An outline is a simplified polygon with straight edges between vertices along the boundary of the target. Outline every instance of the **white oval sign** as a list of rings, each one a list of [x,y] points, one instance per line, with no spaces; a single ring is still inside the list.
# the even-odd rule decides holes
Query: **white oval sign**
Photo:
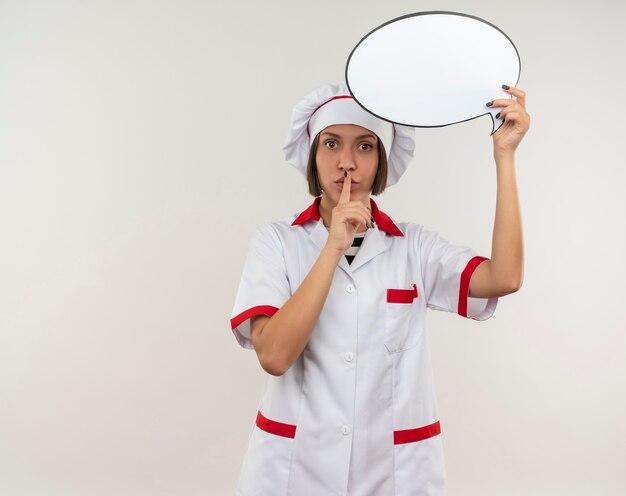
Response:
[[[521,64],[517,49],[507,35],[495,26],[479,18],[460,13],[437,11],[415,13],[392,20],[374,29],[360,41],[349,56],[346,68],[346,82],[354,99],[368,111],[385,120],[412,127],[440,127],[465,121],[487,114],[492,116],[492,133],[501,125],[501,121],[494,117],[501,109],[491,109],[484,104],[497,98],[512,98],[502,90],[502,85],[516,86],[519,79]]]

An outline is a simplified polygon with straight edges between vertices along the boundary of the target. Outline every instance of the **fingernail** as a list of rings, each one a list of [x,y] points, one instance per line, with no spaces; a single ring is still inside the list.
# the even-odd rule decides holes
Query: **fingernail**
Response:
[[[493,103],[493,101],[489,101],[491,102],[487,102],[486,105],[487,107],[491,107]]]
[[[503,89],[508,90],[511,88],[507,85],[503,84],[502,87]]]
[[[500,112],[496,114],[495,118],[498,119],[499,118],[501,113]]]

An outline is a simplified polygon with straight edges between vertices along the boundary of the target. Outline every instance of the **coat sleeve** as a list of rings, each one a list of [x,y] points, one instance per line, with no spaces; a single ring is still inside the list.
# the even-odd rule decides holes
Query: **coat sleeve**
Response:
[[[271,317],[291,296],[291,292],[287,274],[285,261],[281,242],[274,228],[270,225],[266,225],[259,228],[253,236],[244,266],[231,317],[231,328],[239,344],[245,348],[252,349],[250,329],[250,318],[256,315],[266,315]]]
[[[452,244],[435,232],[422,230],[417,238],[418,250],[427,306],[432,309],[456,313],[464,317],[476,320],[485,320],[492,316],[497,304],[498,298],[492,298],[486,299],[469,297],[469,285],[473,273],[480,263],[488,259],[479,255],[471,248]]]

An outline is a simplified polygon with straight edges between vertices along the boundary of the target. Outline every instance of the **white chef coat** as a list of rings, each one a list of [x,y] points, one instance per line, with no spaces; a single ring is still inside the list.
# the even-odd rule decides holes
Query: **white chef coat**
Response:
[[[371,201],[376,228],[368,229],[363,242],[351,265],[342,257],[335,272],[327,298],[310,339],[301,355],[282,376],[269,376],[251,431],[236,494],[242,496],[416,496],[442,496],[445,492],[444,461],[425,323],[427,308],[452,312],[478,321],[492,316],[498,299],[468,298],[469,284],[473,271],[485,259],[466,247],[455,245],[413,223],[395,223]],[[251,348],[250,317],[261,314],[271,316],[291,297],[315,263],[329,236],[318,211],[319,197],[307,210],[284,221],[261,226],[254,235],[239,286],[230,324],[241,347]]]

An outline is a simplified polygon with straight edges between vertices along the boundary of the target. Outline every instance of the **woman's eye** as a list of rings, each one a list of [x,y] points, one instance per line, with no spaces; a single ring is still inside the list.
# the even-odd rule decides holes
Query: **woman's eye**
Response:
[[[328,140],[325,144],[326,147],[332,149],[336,147],[336,142]]]
[[[371,144],[367,143],[362,143],[360,146],[361,149],[365,151],[368,150],[373,149],[373,146]]]

